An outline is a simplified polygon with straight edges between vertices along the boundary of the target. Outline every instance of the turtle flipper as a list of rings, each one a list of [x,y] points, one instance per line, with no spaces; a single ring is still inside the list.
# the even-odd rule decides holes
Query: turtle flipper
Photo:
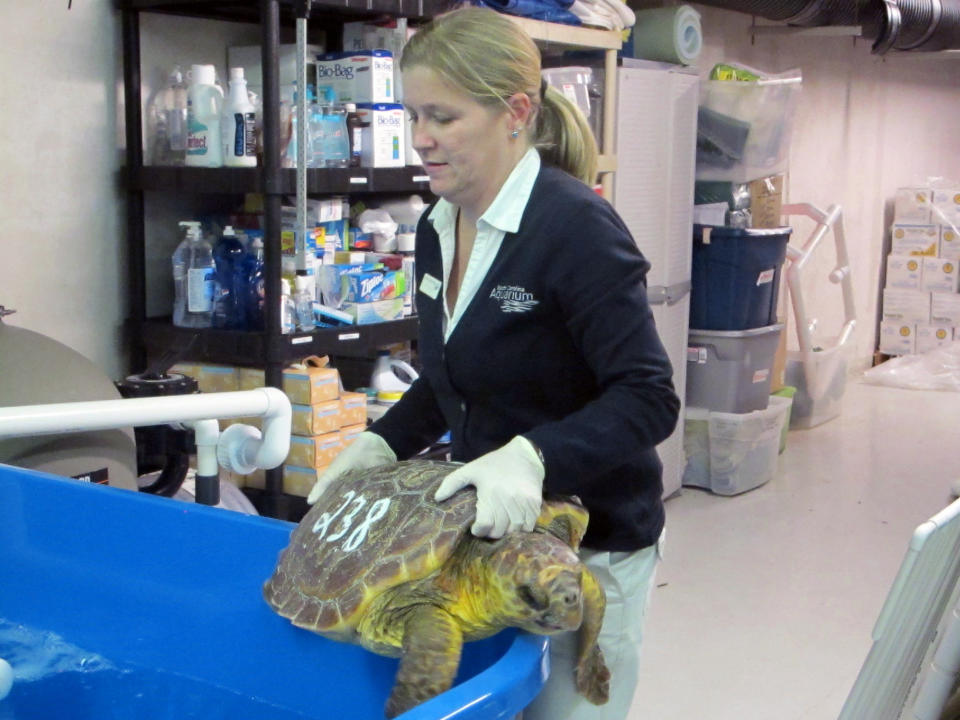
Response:
[[[581,582],[583,601],[583,619],[579,630],[577,663],[575,669],[576,686],[579,693],[592,703],[598,705],[606,703],[609,698],[610,673],[605,663],[598,641],[606,604],[605,595],[597,579],[588,569],[584,568],[581,577]]]
[[[393,689],[386,705],[386,716],[391,719],[450,688],[455,678],[460,661],[463,639],[461,630],[456,620],[445,610],[433,605],[421,605],[410,610],[405,619],[403,639],[403,651]]]

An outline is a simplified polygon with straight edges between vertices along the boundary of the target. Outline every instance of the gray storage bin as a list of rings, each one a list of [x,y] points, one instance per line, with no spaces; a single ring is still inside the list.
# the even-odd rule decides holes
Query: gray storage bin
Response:
[[[725,331],[690,329],[687,354],[686,405],[718,412],[743,413],[766,409],[769,403],[772,367],[783,325],[776,324],[747,330]]]

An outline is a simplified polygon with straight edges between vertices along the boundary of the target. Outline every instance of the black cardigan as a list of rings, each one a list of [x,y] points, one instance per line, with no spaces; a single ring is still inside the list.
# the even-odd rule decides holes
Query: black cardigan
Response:
[[[627,551],[654,544],[663,526],[661,464],[654,447],[672,434],[681,407],[673,387],[671,365],[657,333],[646,295],[646,274],[649,266],[614,208],[579,181],[555,168],[542,167],[516,234],[507,234],[492,266],[446,344],[442,328],[444,287],[427,296],[422,282],[425,274],[443,280],[439,240],[425,212],[417,229],[416,268],[421,377],[371,429],[382,436],[401,458],[413,456],[449,429],[452,433],[452,459],[467,462],[523,434],[542,451],[546,468],[544,492],[578,495],[592,515],[583,545],[598,550]]]

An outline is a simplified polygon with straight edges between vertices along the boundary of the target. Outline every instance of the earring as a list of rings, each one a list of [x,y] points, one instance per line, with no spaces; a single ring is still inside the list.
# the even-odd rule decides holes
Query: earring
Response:
[[[519,129],[514,129],[511,134],[511,137],[515,139],[519,137],[520,131]]]

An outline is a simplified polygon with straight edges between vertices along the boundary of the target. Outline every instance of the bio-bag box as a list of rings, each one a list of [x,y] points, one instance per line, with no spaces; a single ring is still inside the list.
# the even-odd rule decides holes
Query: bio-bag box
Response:
[[[362,128],[361,165],[364,167],[405,167],[405,113],[402,105],[390,103],[357,103],[357,112],[361,120],[368,124]]]
[[[391,103],[395,101],[393,74],[394,59],[391,52],[383,49],[374,50],[356,50],[338,53],[328,53],[317,56],[316,71],[316,79],[318,90],[324,86],[330,86],[335,91],[337,103]]]

